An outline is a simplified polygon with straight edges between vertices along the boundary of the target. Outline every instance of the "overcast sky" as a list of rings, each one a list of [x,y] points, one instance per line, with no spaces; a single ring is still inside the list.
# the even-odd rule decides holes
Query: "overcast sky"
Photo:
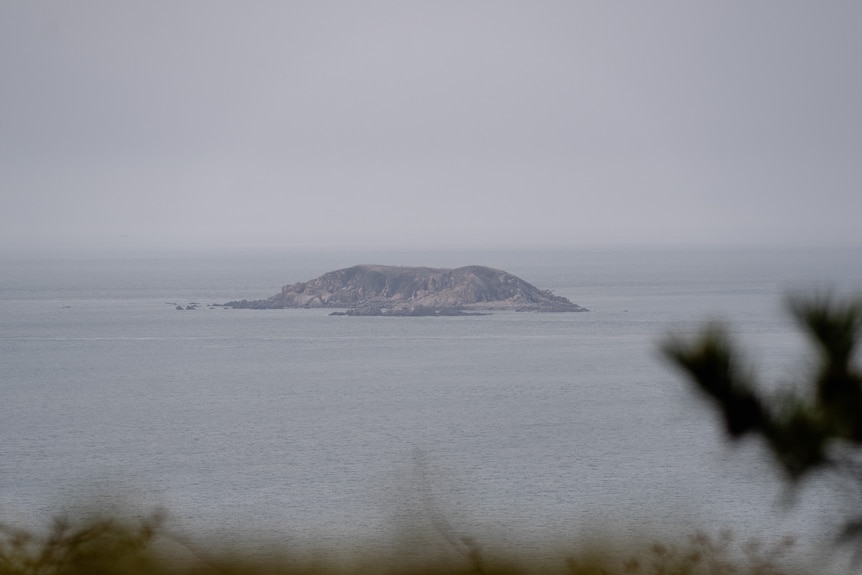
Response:
[[[147,243],[177,245],[463,247],[634,244],[862,244],[862,1],[731,1],[349,1],[4,1],[0,5],[0,236],[4,246]]]

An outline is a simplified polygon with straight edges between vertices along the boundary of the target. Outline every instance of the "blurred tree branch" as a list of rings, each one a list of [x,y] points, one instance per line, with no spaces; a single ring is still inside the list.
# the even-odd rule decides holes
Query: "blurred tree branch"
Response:
[[[797,485],[801,479],[818,470],[841,472],[850,471],[855,481],[862,487],[860,456],[862,452],[862,374],[853,362],[862,326],[862,301],[840,301],[829,294],[811,298],[791,298],[788,309],[815,349],[816,367],[804,392],[784,391],[769,397],[757,384],[755,376],[742,368],[742,355],[721,326],[711,323],[694,338],[671,337],[662,343],[661,350],[666,358],[683,372],[721,415],[727,432],[734,441],[750,435],[762,438],[791,485]],[[847,523],[845,534],[862,535],[862,519]]]

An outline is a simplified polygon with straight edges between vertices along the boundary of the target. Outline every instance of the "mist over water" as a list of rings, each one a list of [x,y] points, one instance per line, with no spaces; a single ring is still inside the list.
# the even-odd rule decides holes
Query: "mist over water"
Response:
[[[729,527],[750,535],[796,533],[822,543],[838,515],[828,486],[811,486],[792,510],[780,510],[780,485],[757,445],[726,447],[713,416],[657,355],[657,344],[668,332],[691,331],[710,318],[726,319],[767,383],[792,382],[806,365],[803,343],[782,311],[786,293],[825,288],[857,295],[862,284],[862,251],[849,250],[565,250],[537,252],[269,252],[135,257],[7,258],[0,281],[0,431],[0,514],[29,523],[45,520],[87,497],[123,496],[143,507],[165,506],[182,525],[208,532],[279,533],[294,542],[386,537],[403,522],[423,523],[443,516],[454,531],[541,542],[601,525],[624,532],[689,532],[701,526]],[[206,304],[273,295],[281,286],[358,263],[446,266],[477,264],[501,268],[592,310],[577,314],[495,313],[489,316],[433,318],[330,317],[327,310],[208,310]],[[192,301],[202,304],[197,311],[176,311]]]

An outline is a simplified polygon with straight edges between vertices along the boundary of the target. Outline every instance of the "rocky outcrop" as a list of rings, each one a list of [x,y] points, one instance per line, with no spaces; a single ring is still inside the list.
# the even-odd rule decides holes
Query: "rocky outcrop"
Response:
[[[470,266],[452,269],[371,265],[359,265],[327,273],[313,280],[284,286],[280,293],[264,300],[230,302],[224,305],[236,308],[268,309],[283,308],[334,308],[347,309],[346,315],[450,315],[495,310],[550,312],[587,311],[565,298],[537,288],[521,279],[506,272],[481,266]]]

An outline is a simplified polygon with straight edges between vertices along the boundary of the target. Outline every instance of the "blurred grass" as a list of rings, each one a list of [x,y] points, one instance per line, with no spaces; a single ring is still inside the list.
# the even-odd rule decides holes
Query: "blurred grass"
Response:
[[[815,573],[812,569],[803,570],[791,563],[794,541],[786,539],[767,545],[755,541],[739,542],[728,532],[713,536],[699,532],[678,543],[656,542],[641,545],[621,544],[611,539],[587,544],[571,549],[560,548],[529,556],[513,551],[492,551],[473,538],[443,536],[444,546],[426,545],[419,539],[407,537],[388,551],[333,549],[311,557],[274,548],[271,554],[196,542],[167,528],[165,513],[157,512],[145,517],[125,519],[115,516],[95,516],[75,521],[56,518],[43,533],[0,524],[0,575],[134,575],[153,574],[176,575],[244,574],[277,575],[362,575],[370,574],[404,575],[471,574],[506,575],[553,573],[576,575],[726,575],[769,575]]]

